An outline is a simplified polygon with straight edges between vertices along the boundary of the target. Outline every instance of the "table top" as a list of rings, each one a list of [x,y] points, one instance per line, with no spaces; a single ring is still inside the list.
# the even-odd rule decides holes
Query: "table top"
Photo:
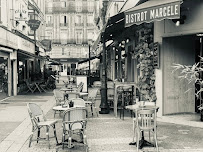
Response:
[[[130,105],[126,106],[126,109],[132,110],[143,109],[159,109],[159,107],[157,106],[152,105],[148,105],[140,106],[140,104],[133,104],[135,105]]]
[[[58,106],[56,106],[52,108],[53,110],[64,111],[70,109],[67,105],[67,107]]]

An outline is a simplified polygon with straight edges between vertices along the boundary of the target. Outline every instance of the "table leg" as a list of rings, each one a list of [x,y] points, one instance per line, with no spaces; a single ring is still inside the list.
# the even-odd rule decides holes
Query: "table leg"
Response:
[[[142,148],[147,146],[150,147],[154,147],[154,144],[151,143],[144,139],[144,133],[142,130],[142,137],[140,141],[139,142],[139,149],[143,149]],[[128,144],[130,145],[136,145],[136,142],[132,142],[130,143]]]
[[[118,99],[117,94],[117,86],[115,86],[114,95],[114,114],[116,118],[117,116],[117,97]]]

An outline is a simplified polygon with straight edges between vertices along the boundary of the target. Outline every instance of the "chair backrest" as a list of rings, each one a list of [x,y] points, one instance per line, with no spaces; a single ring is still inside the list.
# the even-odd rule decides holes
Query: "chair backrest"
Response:
[[[30,116],[33,127],[38,125],[38,122],[41,121],[45,121],[46,119],[41,108],[40,107],[40,106],[35,103],[29,103],[27,104],[28,110],[28,112]]]
[[[64,112],[63,121],[63,126],[65,130],[76,130],[85,129],[87,120],[86,117],[87,111],[86,113],[86,108],[84,107],[74,107],[76,108],[71,108],[68,110]]]
[[[114,87],[114,82],[113,81],[109,81],[108,80],[107,85],[108,90],[109,88],[113,89]]]
[[[85,107],[85,101],[83,99],[79,98],[75,98],[71,99],[72,101],[73,103],[74,101],[74,107]]]
[[[60,105],[60,102],[63,101],[64,101],[64,93],[61,91],[57,89],[53,89],[55,90],[52,92],[54,92],[54,96],[56,101],[56,105]]]
[[[137,125],[141,130],[150,130],[155,128],[156,126],[156,109],[154,108],[149,108],[147,109],[138,109],[136,113],[136,117]]]
[[[94,81],[93,84],[94,87],[101,87],[101,81]]]
[[[112,88],[108,88],[107,91],[107,96],[110,97],[114,97],[114,89]]]
[[[82,92],[82,91],[84,84],[83,82],[80,82],[77,88],[77,92]]]
[[[97,95],[97,93],[99,89],[97,88],[93,89],[88,93],[88,100],[95,100],[95,99]]]

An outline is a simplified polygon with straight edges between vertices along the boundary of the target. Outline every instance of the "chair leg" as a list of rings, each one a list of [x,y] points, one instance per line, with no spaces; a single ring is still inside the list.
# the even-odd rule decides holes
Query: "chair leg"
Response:
[[[40,128],[38,128],[37,140],[37,144],[40,138]]]
[[[56,143],[58,144],[57,135],[56,134],[56,130],[55,123],[53,126],[55,139],[56,139]]]
[[[65,133],[63,133],[62,138],[62,149],[64,149],[64,148],[65,142],[64,144],[65,140]]]
[[[32,132],[30,136],[29,145],[30,148],[32,140],[33,136],[33,133],[35,132]]]
[[[49,136],[49,126],[46,126],[46,136],[48,144],[49,149],[50,149],[50,145]]]
[[[93,115],[93,105],[91,103],[91,107],[92,117]]]
[[[68,139],[68,148],[72,148],[71,143],[72,145],[72,138],[70,136]]]
[[[156,151],[158,152],[159,151],[158,147],[157,138],[157,132],[155,128],[154,135],[155,143],[156,147]]]
[[[135,139],[135,130],[136,132],[135,127],[135,120],[133,120],[133,142],[135,142],[134,139],[135,141],[134,137]]]

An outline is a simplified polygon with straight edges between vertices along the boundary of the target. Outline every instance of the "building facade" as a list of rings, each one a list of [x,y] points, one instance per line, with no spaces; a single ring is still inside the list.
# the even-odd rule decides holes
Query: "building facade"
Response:
[[[46,0],[46,29],[45,34],[46,38],[52,40],[52,50],[49,54],[50,58],[55,59],[59,61],[63,64],[60,70],[61,75],[70,75],[74,74],[77,67],[77,62],[89,58],[89,45],[93,38],[96,31],[94,20],[94,14],[98,12],[98,6],[97,8],[98,1],[92,0],[79,0],[75,1],[69,0],[61,0],[57,1],[51,0]]]
[[[1,71],[0,78],[0,95],[1,99],[12,95],[16,95],[21,90],[21,86],[23,86],[26,79],[31,80],[31,75],[35,72],[42,67],[44,63],[42,55],[44,54],[44,48],[40,43],[40,38],[44,36],[43,32],[37,31],[35,35],[33,31],[30,27],[29,22],[32,18],[33,10],[37,11],[34,16],[39,17],[40,23],[38,29],[43,31],[43,24],[44,20],[43,15],[45,10],[44,6],[45,2],[30,0],[8,0],[4,1],[0,0],[0,34],[1,32],[0,41],[0,73]],[[39,66],[31,67],[31,65],[37,65],[34,63],[39,63]],[[39,40],[39,42],[36,41]]]

